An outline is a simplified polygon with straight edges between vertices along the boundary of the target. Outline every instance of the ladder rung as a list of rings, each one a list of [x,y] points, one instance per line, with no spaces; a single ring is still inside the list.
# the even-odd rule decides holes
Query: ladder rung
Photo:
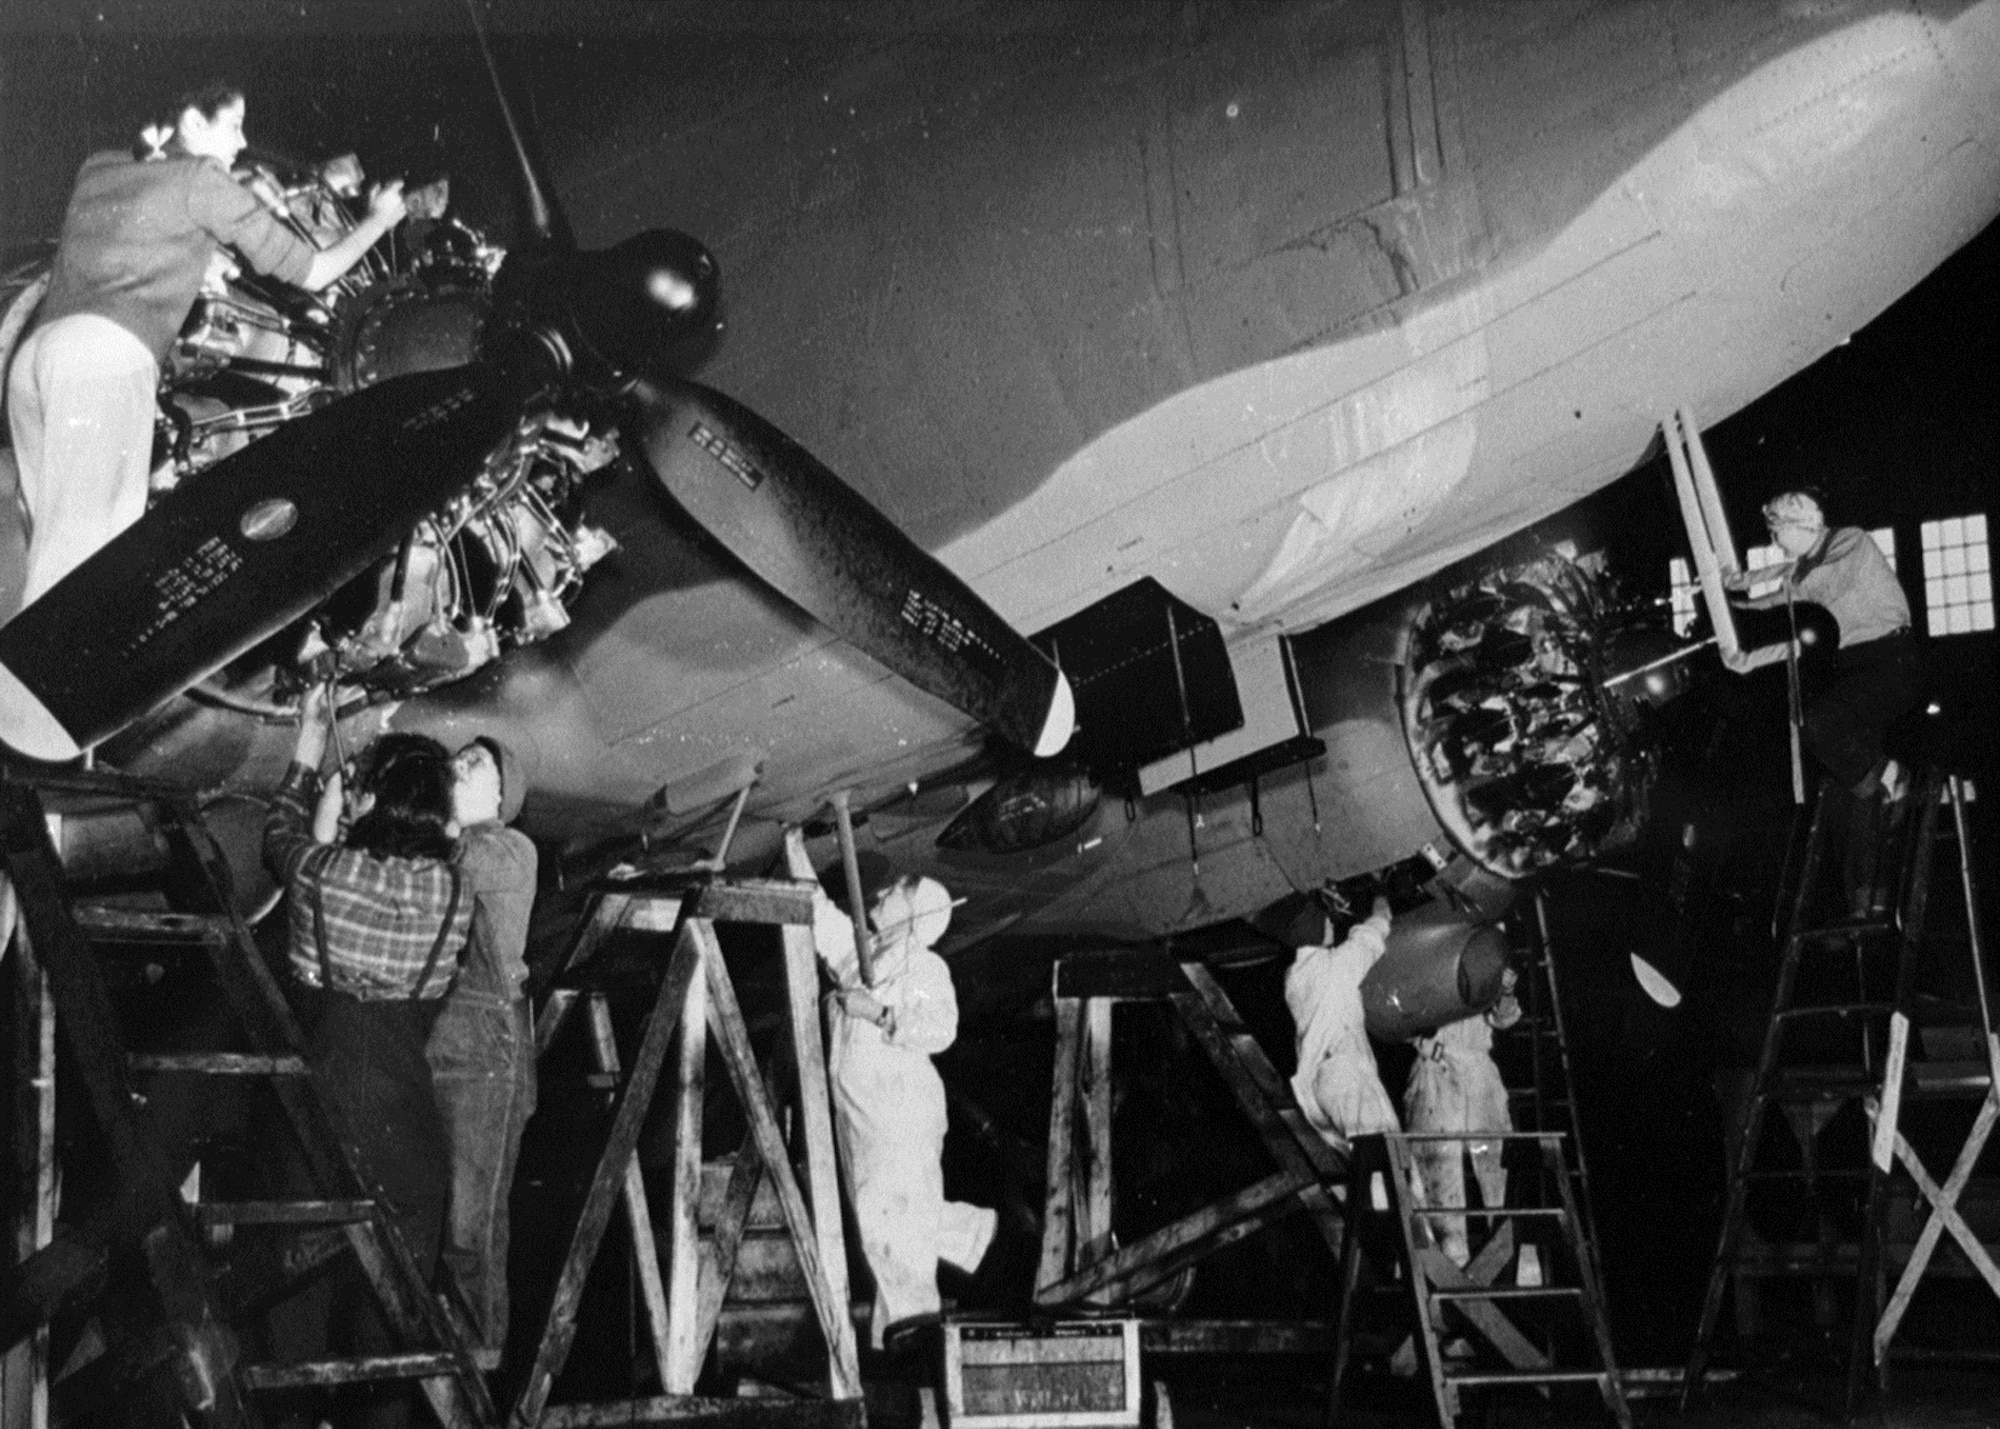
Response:
[[[1846,920],[1810,928],[1798,929],[1791,934],[1792,940],[1802,944],[1827,942],[1868,937],[1900,936],[1902,930],[1896,923],[1884,917],[1873,917]]]
[[[134,1072],[243,1076],[304,1076],[308,1070],[303,1058],[294,1054],[271,1055],[232,1053],[200,1053],[166,1054],[133,1053],[128,1055],[127,1064]]]
[[[1562,1370],[1553,1368],[1537,1369],[1454,1371],[1446,1368],[1441,1377],[1451,1384],[1469,1386],[1529,1385],[1563,1383],[1603,1383],[1616,1377],[1612,1371],[1601,1369]]]
[[[1766,1100],[1780,1101],[1849,1099],[1879,1093],[1883,1075],[1852,1068],[1816,1068],[1780,1071],[1762,1092]],[[1933,1097],[1941,1098],[1984,1094],[1990,1083],[1990,1073],[1984,1062],[1948,1062],[1913,1060],[1907,1063],[1908,1083],[1904,1090],[1905,1099]]]
[[[1528,1130],[1499,1132],[1405,1132],[1391,1133],[1397,1141],[1404,1143],[1474,1142],[1485,1143],[1508,1142],[1525,1142],[1536,1143],[1553,1140],[1565,1140],[1565,1134],[1560,1132],[1544,1132]]]
[[[85,934],[97,941],[195,943],[232,937],[234,924],[226,916],[131,909],[98,905],[79,905],[74,908],[75,922]]]
[[[1781,1009],[1773,1014],[1775,1019],[1786,1020],[1831,1016],[1836,1017],[1847,1017],[1860,1015],[1879,1016],[1896,1012],[1896,1005],[1892,1002],[1863,1002],[1842,1004],[1812,1004]]]
[[[459,1373],[459,1360],[447,1352],[429,1351],[393,1355],[245,1366],[240,1372],[252,1390],[291,1389],[365,1382],[431,1378]]]
[[[1766,1100],[1788,1101],[1809,1100],[1845,1100],[1879,1091],[1882,1075],[1857,1069],[1815,1069],[1810,1070],[1780,1071],[1763,1089],[1762,1094]]]
[[[1905,1088],[1905,1098],[1912,1092],[1941,1096],[1983,1094],[1990,1088],[1990,1070],[1985,1062],[1938,1062],[1914,1061],[1907,1064],[1912,1085]]]
[[[1470,1300],[1512,1300],[1565,1298],[1576,1299],[1583,1295],[1579,1286],[1491,1286],[1478,1288],[1437,1288],[1427,1292],[1433,1300],[1440,1302],[1454,1302]]]
[[[1773,1170],[1753,1170],[1742,1173],[1742,1179],[1754,1182],[1865,1179],[1869,1173],[1866,1168],[1819,1168],[1809,1172],[1801,1167]]]
[[[369,1222],[375,1211],[375,1203],[366,1199],[314,1200],[214,1202],[201,1202],[193,1209],[204,1226],[245,1225],[327,1225]]]
[[[1567,1214],[1561,1207],[1506,1207],[1490,1208],[1468,1207],[1411,1207],[1409,1213],[1412,1218],[1423,1218],[1429,1220],[1461,1216],[1485,1220],[1508,1219],[1559,1219]]]

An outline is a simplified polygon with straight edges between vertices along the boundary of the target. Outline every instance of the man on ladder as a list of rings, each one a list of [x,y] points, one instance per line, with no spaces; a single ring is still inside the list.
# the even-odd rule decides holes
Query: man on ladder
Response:
[[[1839,624],[1839,642],[1832,681],[1793,709],[1809,748],[1834,779],[1855,797],[1846,852],[1848,890],[1855,916],[1865,916],[1876,899],[1874,871],[1864,853],[1878,842],[1877,815],[1886,809],[1893,819],[1910,788],[1910,771],[1885,752],[1888,726],[1914,708],[1919,698],[1919,656],[1911,633],[1909,604],[1891,567],[1866,531],[1853,527],[1829,529],[1818,493],[1802,488],[1783,491],[1764,504],[1763,515],[1772,539],[1789,559],[1776,567],[1724,574],[1724,587],[1739,591],[1776,579],[1780,590],[1735,604],[1747,609],[1792,608],[1800,599],[1824,606]],[[1796,621],[1794,639],[1744,653],[1743,669],[1797,658]]]

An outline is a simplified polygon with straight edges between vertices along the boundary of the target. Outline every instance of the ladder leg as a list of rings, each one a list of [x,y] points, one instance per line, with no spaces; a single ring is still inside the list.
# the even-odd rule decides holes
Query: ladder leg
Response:
[[[1688,1413],[1701,1395],[1723,1299],[1740,1246],[1747,1206],[1748,1178],[1762,1132],[1769,1090],[1781,1053],[1785,1028],[1781,1013],[1790,1005],[1802,954],[1801,936],[1818,890],[1826,856],[1831,785],[1824,785],[1814,807],[1793,899],[1777,986],[1754,1080],[1728,1160],[1728,1187],[1722,1223],[1694,1339],[1684,1373],[1680,1402],[1681,1412]]]

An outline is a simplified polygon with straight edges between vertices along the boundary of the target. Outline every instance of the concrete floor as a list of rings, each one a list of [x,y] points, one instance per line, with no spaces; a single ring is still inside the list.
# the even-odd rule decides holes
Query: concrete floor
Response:
[[[1637,1426],[1685,1426],[1689,1429],[1813,1429],[1841,1424],[1842,1382],[1828,1370],[1716,1385],[1699,1410],[1683,1416],[1671,1394],[1645,1394],[1630,1400]],[[1168,1370],[1174,1429],[1326,1429],[1323,1384],[1282,1375]],[[1904,1369],[1890,1393],[1871,1396],[1850,1424],[1856,1429],[2000,1429],[2000,1369]],[[1469,1398],[1459,1424],[1487,1429],[1538,1429],[1542,1426],[1612,1424],[1590,1393],[1569,1391],[1552,1403],[1529,1392],[1517,1391],[1480,1402]],[[1423,1385],[1360,1384],[1346,1404],[1339,1429],[1408,1429],[1437,1424]]]

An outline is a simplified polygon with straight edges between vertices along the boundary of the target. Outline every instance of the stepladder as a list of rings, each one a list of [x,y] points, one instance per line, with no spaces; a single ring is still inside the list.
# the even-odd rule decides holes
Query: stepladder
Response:
[[[1996,1115],[1993,1021],[1980,946],[1975,866],[1959,780],[1931,768],[1919,771],[1906,804],[1869,820],[1853,817],[1852,795],[1828,782],[1813,803],[1789,907],[1772,1009],[1757,1067],[1734,1125],[1723,1221],[1685,1379],[1684,1403],[1694,1398],[1723,1338],[1723,1299],[1733,1291],[1737,1357],[1747,1369],[1784,1346],[1773,1301],[1790,1285],[1809,1296],[1813,1341],[1845,1345],[1845,1410],[1854,1412],[1869,1384],[1885,1382],[1892,1348],[1920,1284],[1950,1258],[2000,1296],[2000,1273],[1959,1210]],[[1955,849],[1959,898],[1937,897]],[[1952,1169],[1939,1181],[1926,1166],[1948,1158]]]
[[[455,1428],[497,1421],[465,1329],[431,1291],[383,1193],[363,1172],[356,1144],[329,1110],[323,1070],[308,1065],[295,1012],[238,908],[228,864],[192,792],[172,786],[89,772],[48,771],[0,778],[0,850],[20,914],[9,977],[17,997],[16,1090],[29,1113],[15,1118],[19,1203],[32,1208],[33,1233],[16,1233],[17,1262],[0,1313],[0,1339],[27,1347],[30,1420],[38,1402],[63,1420],[85,1420],[113,1405],[134,1421],[257,1424],[274,1395],[366,1392],[354,1387],[404,1380],[420,1386],[438,1420]],[[137,818],[164,857],[73,876],[58,851],[65,819]],[[331,1278],[367,1302],[375,1333],[347,1346],[288,1337],[276,1328],[286,1311]],[[84,1154],[62,1163],[51,1102],[59,1065],[75,1082],[104,1149],[101,1163]]]
[[[1469,1410],[1468,1395],[1527,1389],[1550,1393],[1572,1386],[1593,1391],[1604,1413],[1625,1429],[1632,1423],[1610,1338],[1597,1262],[1575,1197],[1561,1133],[1391,1134],[1360,1137],[1354,1142],[1332,1392],[1332,1417],[1338,1421],[1356,1346],[1386,1305],[1404,1299],[1397,1322],[1407,1325],[1439,1424],[1451,1427]],[[1491,1159],[1512,1190],[1499,1193],[1493,1172],[1467,1177],[1465,1197],[1453,1204],[1423,1185],[1415,1150],[1448,1148]],[[1405,1298],[1393,1286],[1399,1278],[1408,1289]]]

